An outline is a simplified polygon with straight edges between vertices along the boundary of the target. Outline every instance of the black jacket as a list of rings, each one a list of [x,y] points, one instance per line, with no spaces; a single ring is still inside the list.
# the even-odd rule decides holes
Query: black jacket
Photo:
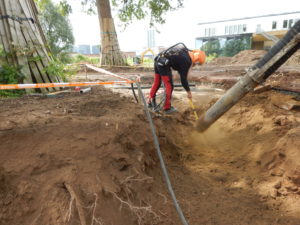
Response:
[[[189,52],[189,50],[184,44],[180,43],[179,43],[165,50],[160,53],[159,53],[157,58],[162,57],[168,59],[168,61],[165,66],[168,66],[175,70],[179,73],[182,85],[186,91],[190,91],[190,90],[187,78],[188,72],[192,65],[192,62],[188,52]]]

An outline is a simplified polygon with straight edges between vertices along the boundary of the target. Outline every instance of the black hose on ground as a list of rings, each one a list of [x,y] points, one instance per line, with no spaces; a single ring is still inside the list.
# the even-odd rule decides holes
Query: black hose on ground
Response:
[[[131,87],[134,97],[136,101],[137,104],[139,102],[135,92],[133,83],[131,83]]]
[[[181,220],[182,224],[187,225],[188,225],[188,222],[187,222],[183,213],[179,205],[175,194],[171,184],[170,180],[164,161],[160,148],[160,147],[157,135],[156,134],[156,130],[151,116],[145,99],[141,88],[140,83],[137,83],[139,94],[141,97],[144,107],[150,126],[151,130],[154,140],[154,142],[157,153],[163,173],[167,186],[169,192],[172,198],[174,205]]]

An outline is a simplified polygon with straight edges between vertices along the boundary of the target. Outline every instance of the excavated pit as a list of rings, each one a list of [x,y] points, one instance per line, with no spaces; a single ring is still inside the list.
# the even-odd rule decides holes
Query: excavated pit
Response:
[[[149,126],[141,106],[135,103],[132,98],[123,97],[106,89],[94,87],[92,92],[87,94],[71,93],[65,94],[58,98],[24,97],[20,99],[2,99],[0,137],[1,144],[0,173],[0,225],[60,224],[112,224],[116,225],[133,224],[181,224],[166,189],[155,150]],[[176,195],[190,224],[299,224],[300,195],[299,172],[299,112],[284,110],[273,104],[275,98],[283,99],[286,95],[271,91],[258,94],[251,94],[234,107],[205,133],[198,133],[193,130],[194,117],[186,102],[179,98],[173,100],[180,109],[181,113],[171,116],[155,115],[154,119],[162,150]],[[193,96],[199,114],[216,100],[212,95],[206,97],[202,94]]]

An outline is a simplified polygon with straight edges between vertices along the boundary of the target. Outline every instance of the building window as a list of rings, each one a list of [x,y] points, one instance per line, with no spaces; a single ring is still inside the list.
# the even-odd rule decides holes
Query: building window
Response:
[[[261,25],[262,24],[257,24],[256,32],[258,33],[262,32]]]
[[[284,20],[283,23],[283,28],[287,28],[288,26],[288,20]]]
[[[243,32],[246,32],[247,31],[247,27],[246,24],[243,24]]]
[[[300,19],[298,17],[296,20],[295,18],[295,23],[297,23]]]
[[[288,26],[290,29],[293,25],[293,19],[290,19],[289,22]]]
[[[229,26],[229,34],[233,34],[233,26]]]
[[[238,27],[238,32],[239,34],[242,33],[243,27],[243,25],[239,24]]]
[[[216,35],[215,34],[215,28],[205,28],[204,32],[204,36],[207,37]]]
[[[237,33],[238,28],[237,25],[234,25],[234,34],[238,34]]]
[[[225,26],[225,34],[228,34],[229,33],[228,26]]]
[[[272,30],[275,30],[277,27],[277,23],[278,22],[274,21],[272,23]]]

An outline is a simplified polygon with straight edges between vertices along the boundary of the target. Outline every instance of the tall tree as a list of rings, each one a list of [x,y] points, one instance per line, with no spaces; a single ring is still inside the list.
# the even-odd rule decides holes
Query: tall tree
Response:
[[[46,46],[46,40],[40,25],[37,15],[37,9],[33,0],[0,0],[0,43],[3,47],[3,54],[1,54],[0,59],[1,65],[9,65],[17,68],[21,68],[21,72],[25,75],[24,83],[42,83],[57,82],[57,77],[52,76],[45,71],[45,69],[49,64],[51,60],[49,56],[49,50]],[[41,89],[44,93],[47,89]],[[53,88],[48,88],[48,90],[53,90]]]
[[[235,55],[241,51],[244,50],[249,49],[251,48],[251,44],[250,37],[245,37],[241,38],[233,39],[226,41],[224,48],[223,46],[223,53],[221,53],[225,56],[227,56],[231,57]]]
[[[149,25],[153,26],[157,23],[161,24],[165,22],[164,16],[166,12],[174,10],[182,6],[183,0],[112,0],[113,6],[118,10],[118,14],[121,21],[126,25],[130,23],[134,20],[141,20],[149,17]],[[117,35],[115,28],[114,21],[111,13],[111,9],[110,0],[82,0],[82,3],[89,6],[88,11],[92,12],[96,3],[98,13],[101,35],[101,59],[102,57],[101,64],[104,65],[119,65],[124,64],[119,47]]]
[[[113,18],[112,17],[111,11],[110,2],[109,0],[97,0],[96,2],[101,33],[101,65],[124,65],[125,63],[120,50],[116,31]]]
[[[206,51],[204,52],[208,55],[215,55],[217,58],[221,52],[221,48],[219,40],[209,40],[211,41],[207,41],[201,48],[201,50]]]
[[[55,4],[50,0],[36,0],[39,12],[39,16],[41,24],[47,40],[47,42],[50,48],[52,55],[61,59],[64,59],[64,55],[68,53],[72,48],[74,43],[74,39],[72,27],[68,18],[68,15],[70,10],[63,2],[59,4]]]

